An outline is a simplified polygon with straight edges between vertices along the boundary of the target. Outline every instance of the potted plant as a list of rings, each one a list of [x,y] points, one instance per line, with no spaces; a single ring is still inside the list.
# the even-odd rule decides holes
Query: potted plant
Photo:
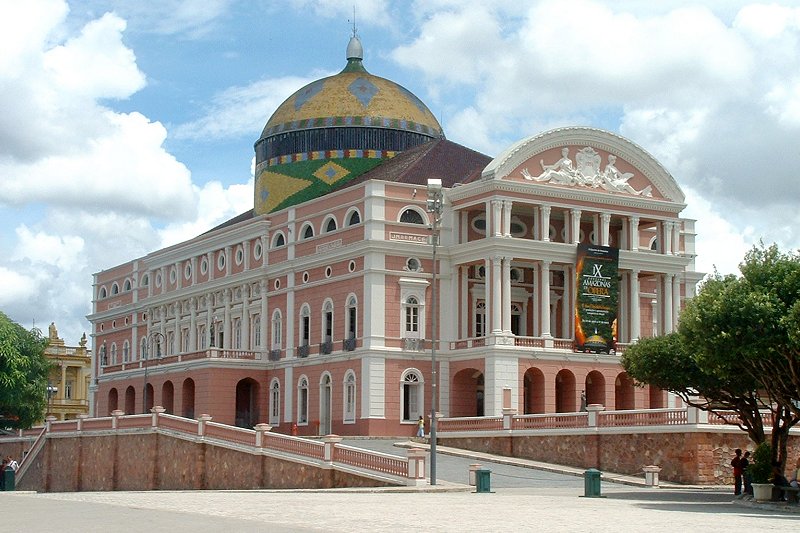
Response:
[[[748,467],[746,473],[750,478],[753,489],[753,496],[756,501],[769,501],[772,496],[772,491],[773,485],[771,482],[772,471],[771,458],[771,449],[768,443],[764,442],[758,445],[753,455],[753,462]]]

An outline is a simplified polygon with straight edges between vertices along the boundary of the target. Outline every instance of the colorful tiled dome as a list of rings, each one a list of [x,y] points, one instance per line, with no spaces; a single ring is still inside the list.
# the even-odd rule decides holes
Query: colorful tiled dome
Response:
[[[389,80],[368,73],[362,65],[363,54],[360,41],[353,35],[347,48],[347,66],[338,74],[312,82],[296,92],[280,105],[270,118],[256,144],[256,212],[261,214],[274,211],[324,194],[329,190],[373,168],[384,159],[409,148],[444,137],[441,126],[426,105],[407,89]]]

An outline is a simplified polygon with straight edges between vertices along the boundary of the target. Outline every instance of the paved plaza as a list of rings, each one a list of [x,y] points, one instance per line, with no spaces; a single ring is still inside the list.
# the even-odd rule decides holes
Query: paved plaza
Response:
[[[786,512],[774,506],[752,508],[735,501],[730,489],[668,488],[649,488],[602,482],[603,498],[583,498],[584,480],[565,468],[566,473],[549,472],[507,464],[492,463],[486,455],[479,461],[492,472],[492,493],[475,494],[465,485],[468,467],[476,458],[437,454],[437,472],[440,482],[436,489],[352,489],[317,491],[172,491],[61,493],[0,493],[0,505],[4,510],[2,531],[41,532],[145,531],[150,532],[242,532],[269,531],[292,532],[329,531],[409,532],[580,531],[604,532],[705,530],[710,531],[794,530],[800,523],[800,514]],[[349,443],[397,454],[403,453],[384,440]]]

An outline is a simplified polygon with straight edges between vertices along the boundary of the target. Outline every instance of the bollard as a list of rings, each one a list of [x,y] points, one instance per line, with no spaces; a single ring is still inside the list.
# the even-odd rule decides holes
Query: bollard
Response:
[[[585,488],[584,497],[601,497],[601,472],[593,467],[584,472]]]
[[[645,486],[657,488],[659,487],[659,473],[661,470],[661,468],[655,465],[650,465],[642,467],[645,474]]]
[[[491,471],[487,469],[480,469],[476,471],[476,493],[490,493],[490,477]]]
[[[471,486],[476,486],[476,472],[480,469],[482,465],[478,463],[469,464],[468,483]]]

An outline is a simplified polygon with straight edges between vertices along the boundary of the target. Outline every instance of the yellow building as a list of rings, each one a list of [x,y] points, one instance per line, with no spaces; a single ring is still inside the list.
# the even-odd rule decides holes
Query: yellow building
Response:
[[[48,337],[48,344],[45,350],[45,356],[53,365],[48,374],[48,390],[47,415],[51,414],[60,420],[74,419],[79,414],[88,414],[89,410],[88,394],[91,375],[91,350],[86,347],[87,341],[85,333],[81,338],[79,346],[75,347],[66,346],[64,340],[59,338],[55,323],[50,323]]]

